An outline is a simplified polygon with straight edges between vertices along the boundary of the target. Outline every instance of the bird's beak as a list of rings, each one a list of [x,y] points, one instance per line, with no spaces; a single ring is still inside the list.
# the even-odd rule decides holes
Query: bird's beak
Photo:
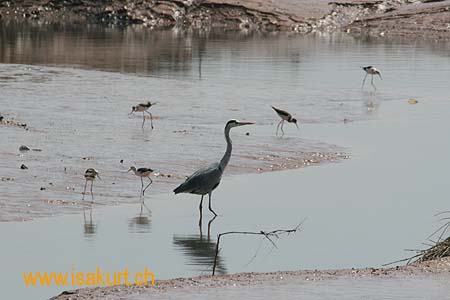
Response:
[[[239,121],[238,126],[251,125],[256,124],[252,122],[240,122]]]
[[[295,123],[296,126],[299,131],[299,127],[297,123]]]
[[[98,173],[97,172],[97,177],[101,180],[102,180]]]
[[[378,73],[379,76],[382,81],[382,78],[381,73]]]

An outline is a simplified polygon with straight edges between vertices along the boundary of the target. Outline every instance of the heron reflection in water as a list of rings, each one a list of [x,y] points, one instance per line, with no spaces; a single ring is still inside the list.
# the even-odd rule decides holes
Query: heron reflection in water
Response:
[[[213,268],[216,249],[216,241],[211,238],[211,225],[216,217],[214,216],[208,223],[208,232],[206,236],[203,233],[200,226],[200,234],[196,235],[174,235],[173,239],[173,243],[176,249],[179,249],[182,253],[188,257],[189,265],[193,266],[200,271],[210,273]],[[227,271],[224,260],[219,254],[217,259],[216,270],[217,274],[226,274]]]

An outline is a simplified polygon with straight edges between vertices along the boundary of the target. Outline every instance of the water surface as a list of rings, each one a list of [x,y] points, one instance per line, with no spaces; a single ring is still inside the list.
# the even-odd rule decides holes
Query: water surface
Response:
[[[306,223],[299,234],[277,241],[278,250],[256,238],[226,236],[219,259],[219,273],[378,266],[405,256],[404,248],[422,248],[421,243],[438,224],[432,214],[447,209],[447,179],[450,145],[445,133],[449,125],[448,79],[450,75],[448,45],[357,39],[343,35],[319,35],[315,36],[173,31],[155,32],[137,28],[130,29],[62,26],[17,27],[13,24],[2,24],[0,54],[1,115],[28,123],[29,130],[12,126],[1,126],[0,177],[14,179],[0,182],[1,221],[14,221],[0,224],[0,234],[8,239],[2,246],[1,261],[5,295],[14,295],[14,299],[47,298],[71,287],[23,288],[22,271],[91,271],[97,266],[113,272],[127,267],[134,272],[146,266],[160,279],[210,274],[217,233],[232,230],[268,230],[293,227],[306,217]],[[255,121],[256,125],[236,129],[232,134],[235,147],[231,164],[213,199],[213,206],[220,216],[212,222],[209,236],[207,225],[210,216],[206,209],[202,229],[198,227],[198,196],[174,195],[168,192],[199,166],[219,159],[224,151],[223,126],[229,118]],[[131,164],[151,167],[168,176],[159,176],[146,195],[146,203],[152,213],[139,206],[139,179],[126,171]],[[287,125],[285,138],[274,137],[277,117],[268,105],[276,105],[292,112],[301,122],[301,131]],[[95,203],[92,207],[82,205],[83,173],[87,167],[99,168],[102,178],[94,185]],[[128,117],[132,105],[149,99],[159,102],[153,109],[155,130],[151,131],[148,125],[142,130],[139,115]],[[372,64],[382,69],[384,81],[376,80],[377,94],[369,85],[361,92],[362,72],[358,66]],[[18,152],[19,145],[26,145],[43,151]],[[406,104],[409,98],[419,99],[418,105]],[[283,172],[264,172],[281,169],[297,169]],[[328,161],[341,161],[336,164],[319,164]],[[18,169],[23,162],[29,170]],[[28,222],[16,222],[23,219],[35,219]]]

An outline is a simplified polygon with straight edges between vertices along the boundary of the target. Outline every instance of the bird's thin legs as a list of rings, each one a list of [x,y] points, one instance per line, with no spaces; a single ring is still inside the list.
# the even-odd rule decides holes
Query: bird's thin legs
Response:
[[[283,129],[284,121],[285,120],[282,120],[280,130],[281,128],[282,136],[284,136],[284,134],[285,134]]]
[[[372,74],[371,79],[371,84],[373,87],[375,91],[377,89],[375,85],[374,84],[373,80],[374,76]]]
[[[276,135],[277,137],[278,135],[279,128],[283,121],[282,119],[278,124],[277,126]]]
[[[207,236],[208,240],[210,239],[211,227],[212,222],[216,219],[217,216],[214,216],[208,223],[208,232]]]
[[[141,190],[140,195],[142,198],[143,194],[143,186],[144,186],[143,182],[143,178],[141,177],[140,176],[141,180]]]
[[[151,178],[150,177],[146,177],[149,179],[150,183],[143,189],[142,193],[143,197],[146,190],[152,183],[153,182]],[[142,177],[141,178],[142,180]]]
[[[144,129],[145,117],[145,112],[143,112],[143,116],[142,129]]]
[[[212,194],[210,191],[209,196],[209,209],[216,217],[217,215],[213,209],[212,210],[211,203],[211,194]]]
[[[153,124],[153,118],[151,113],[147,111],[144,111],[149,114],[151,122],[151,129],[154,129]]]
[[[91,202],[94,203],[93,188],[93,182],[95,181],[91,181],[91,189],[90,187],[91,197],[92,198]]]
[[[86,180],[84,188],[82,200],[84,201],[86,190],[87,184],[87,180]]]
[[[365,81],[368,75],[368,73],[366,73],[362,83],[361,90],[364,88]]]
[[[199,220],[199,226],[201,229],[202,221],[202,205],[204,194],[203,196],[202,194],[200,203],[199,208],[200,215]]]

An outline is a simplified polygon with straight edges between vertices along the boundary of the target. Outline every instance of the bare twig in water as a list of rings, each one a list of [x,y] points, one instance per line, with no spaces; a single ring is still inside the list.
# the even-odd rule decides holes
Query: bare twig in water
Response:
[[[277,247],[273,239],[274,238],[278,239],[283,235],[288,235],[292,233],[296,233],[298,231],[305,220],[304,220],[298,224],[298,225],[291,229],[283,230],[284,229],[279,229],[271,231],[261,231],[257,232],[243,231],[235,231],[225,232],[218,234],[216,247],[215,254],[213,269],[212,274],[214,277],[216,268],[217,260],[220,249],[220,240],[222,236],[234,234],[245,235],[261,235],[271,243],[274,248],[278,248]]]

